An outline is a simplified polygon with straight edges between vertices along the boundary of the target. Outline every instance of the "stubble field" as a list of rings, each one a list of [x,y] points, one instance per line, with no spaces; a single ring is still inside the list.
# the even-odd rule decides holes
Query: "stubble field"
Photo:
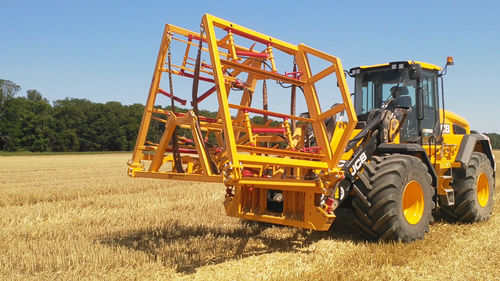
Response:
[[[231,280],[500,280],[500,195],[497,188],[492,218],[487,222],[472,224],[451,224],[437,220],[430,228],[430,232],[425,239],[410,244],[365,242],[358,234],[350,212],[342,212],[329,232],[318,232],[244,222],[224,216],[223,205],[224,190],[223,185],[146,179],[131,179],[126,176],[126,162],[131,154],[97,154],[0,157],[0,280],[125,280],[206,279]],[[500,160],[500,151],[495,156]]]

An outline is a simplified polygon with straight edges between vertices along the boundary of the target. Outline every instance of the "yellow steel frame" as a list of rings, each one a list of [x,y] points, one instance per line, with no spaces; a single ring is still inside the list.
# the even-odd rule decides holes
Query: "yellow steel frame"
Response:
[[[164,31],[143,116],[134,151],[128,170],[129,176],[208,182],[222,182],[226,187],[225,209],[229,216],[320,230],[327,230],[335,217],[321,199],[332,195],[333,188],[343,177],[339,162],[356,125],[357,120],[340,59],[302,44],[294,45],[207,14],[202,18],[202,34],[167,24]],[[198,48],[199,40],[203,41],[202,54],[209,57],[211,65],[204,64],[200,70],[201,74],[213,81],[216,91],[219,110],[216,120],[206,122],[191,111],[181,115],[154,105],[160,89],[162,74],[170,70],[165,66],[168,49],[175,43],[185,47],[180,64],[172,62],[171,74],[193,78],[196,59],[190,57],[190,50]],[[251,96],[258,80],[273,80],[302,87],[310,117],[306,118],[252,107]],[[328,77],[336,78],[342,103],[325,112],[321,111],[316,83]],[[193,137],[191,146],[181,145],[182,152],[189,151],[181,157],[185,172],[181,174],[173,169],[172,136],[176,127],[191,129]],[[292,133],[289,119],[311,124],[320,152],[303,149],[305,127],[300,127]],[[269,124],[261,125],[252,124],[248,113],[270,116],[281,120],[282,136],[265,133],[277,129]],[[266,204],[269,190],[278,190],[283,193],[282,211],[270,210]],[[287,57],[296,62],[298,70],[302,75],[287,75],[282,72],[278,57]],[[325,120],[341,112],[346,112],[347,120],[337,124],[333,136],[329,137],[325,125]],[[157,143],[147,140],[152,120],[161,122],[166,125],[161,138]],[[228,98],[234,85],[239,85],[244,91],[239,105],[229,103]],[[313,74],[309,60],[311,56],[326,62],[329,66]],[[210,134],[215,134],[219,148],[204,148],[203,141]],[[263,61],[267,61],[272,69],[268,70],[263,67]],[[251,47],[236,43],[240,41],[251,42]],[[271,141],[282,144],[274,147],[269,147]],[[216,164],[218,171],[211,169],[211,162]],[[231,110],[237,110],[236,116],[231,116]],[[305,177],[312,172],[316,177]],[[219,39],[218,34],[226,34]]]

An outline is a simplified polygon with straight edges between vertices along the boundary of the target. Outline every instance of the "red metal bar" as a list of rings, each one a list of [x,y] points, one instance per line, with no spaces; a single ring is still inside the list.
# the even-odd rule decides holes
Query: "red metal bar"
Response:
[[[302,149],[303,152],[312,153],[319,153],[321,149],[321,147],[317,146],[313,147],[309,147],[305,148]]]
[[[233,33],[251,40],[261,43],[265,45],[272,45],[272,42],[268,40],[265,40],[260,38],[246,33],[238,30],[234,30],[230,28],[226,28],[223,30],[227,31],[231,31]]]
[[[180,153],[193,154],[198,154],[198,153],[196,149],[180,148],[179,147],[179,151]],[[167,148],[166,151],[171,152],[172,152],[172,149],[171,148]]]
[[[264,110],[254,108],[243,106],[239,106],[236,108],[240,109],[245,110],[249,112],[256,113],[264,115],[267,115],[280,118],[287,119],[289,118],[289,115],[285,114],[278,113]]]
[[[256,57],[261,58],[268,59],[268,54],[264,53],[249,52],[245,51],[236,51],[236,54],[239,56],[243,56]]]
[[[190,143],[190,144],[195,142],[191,139],[183,137],[179,137],[181,141],[185,142],[186,143]]]
[[[214,79],[209,78],[201,76],[200,75],[199,80],[200,80],[208,82],[214,83]],[[183,71],[182,71],[180,72],[179,73],[179,74],[185,77],[194,78],[194,75],[189,73],[187,73]]]
[[[242,171],[242,176],[245,177],[252,177],[260,175],[258,174],[260,173],[256,170],[251,168],[243,168]]]
[[[172,95],[164,90],[160,88],[159,87],[158,92],[170,98],[172,98],[176,101],[183,105],[185,105],[187,101],[183,99],[179,98],[175,96],[172,97]]]
[[[179,152],[181,153],[192,154],[198,154],[197,150],[195,149],[183,148],[179,148]],[[218,147],[214,148],[215,152],[215,153],[219,153],[223,150],[220,148],[216,148]],[[172,152],[172,150],[170,147],[165,150],[168,152]]]
[[[197,98],[197,101],[196,101],[198,104],[209,96],[216,91],[216,87],[214,86],[211,88],[203,94]],[[191,101],[191,105],[193,104]]]
[[[202,121],[212,123],[217,123],[218,120],[216,119],[206,117],[202,116],[199,116],[199,119]]]
[[[196,39],[194,40],[200,41],[200,37],[198,36],[189,34],[188,37],[189,40]],[[201,40],[206,43],[207,43],[206,39],[204,38]]]
[[[283,128],[253,128],[252,131],[254,133],[276,133],[280,134],[285,133],[285,129]]]
[[[209,64],[207,64],[203,62],[201,62],[201,64],[203,67],[212,69],[212,66]]]
[[[303,72],[301,71],[297,71],[291,72],[289,73],[285,71],[285,76],[291,76],[292,78],[299,79],[303,74]]]

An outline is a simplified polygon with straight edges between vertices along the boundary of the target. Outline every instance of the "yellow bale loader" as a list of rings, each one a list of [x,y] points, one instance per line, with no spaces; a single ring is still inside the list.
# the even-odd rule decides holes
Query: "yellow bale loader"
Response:
[[[361,233],[372,239],[408,241],[422,238],[427,230],[435,208],[451,219],[462,221],[479,221],[489,218],[493,201],[495,164],[489,139],[482,135],[471,135],[467,121],[443,108],[440,98],[443,72],[440,67],[424,63],[407,61],[360,67],[344,71],[340,59],[303,44],[294,45],[207,14],[203,17],[200,31],[196,32],[166,24],[133,156],[128,165],[128,176],[176,180],[222,183],[226,187],[220,194],[225,196],[224,205],[227,215],[239,218],[325,231],[329,229],[339,207],[354,208]],[[354,104],[345,79],[346,72],[355,79]],[[199,109],[204,106],[214,108],[215,114]],[[297,107],[308,111],[297,115]],[[187,102],[186,88],[192,92]],[[186,110],[175,103],[191,109]]]

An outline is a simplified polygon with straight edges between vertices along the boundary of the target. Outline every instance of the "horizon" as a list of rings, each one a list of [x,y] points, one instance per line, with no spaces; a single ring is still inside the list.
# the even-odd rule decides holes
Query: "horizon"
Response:
[[[130,106],[138,104],[145,106],[145,103],[141,103],[141,102],[126,104],[116,100],[111,100],[103,102],[97,102],[84,98],[65,97],[65,98],[60,99],[52,101],[51,101],[47,99],[51,107],[54,107],[56,102],[60,100],[71,99],[77,99],[89,101],[89,102],[97,104],[103,104],[110,103],[114,102],[119,103],[123,106]],[[477,130],[471,126],[471,134],[473,130],[479,133],[486,134],[493,134],[500,135],[500,133],[498,132],[489,132],[485,131],[481,132],[482,131]],[[174,106],[178,109],[185,110],[189,110],[192,108],[181,106]],[[32,90],[37,90],[35,89],[28,89],[24,91],[25,95],[26,95],[27,91]],[[21,87],[18,93],[23,92],[23,88]],[[18,97],[23,96],[18,94],[14,97]],[[214,111],[208,110],[208,111],[213,113],[218,111]],[[166,108],[170,108],[170,105],[167,105]],[[269,117],[270,120],[273,120],[273,117]],[[46,99],[43,95],[43,93],[41,93],[42,97]],[[16,82],[12,81],[10,82],[12,82]]]

